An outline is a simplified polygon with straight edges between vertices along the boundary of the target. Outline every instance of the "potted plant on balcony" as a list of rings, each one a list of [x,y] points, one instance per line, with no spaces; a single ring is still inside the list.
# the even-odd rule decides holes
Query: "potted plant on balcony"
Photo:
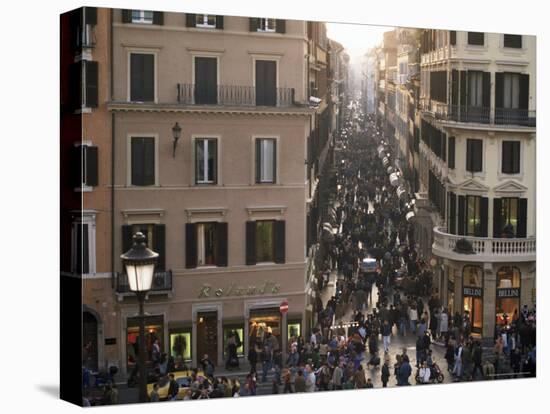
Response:
[[[473,247],[470,241],[465,238],[462,238],[456,241],[455,248],[452,250],[454,251],[461,254],[475,254]]]

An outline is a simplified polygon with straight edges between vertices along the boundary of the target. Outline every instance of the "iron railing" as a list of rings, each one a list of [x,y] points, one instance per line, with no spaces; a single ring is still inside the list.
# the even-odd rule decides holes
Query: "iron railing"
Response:
[[[494,114],[490,107],[467,106],[457,105],[449,105],[424,99],[420,102],[422,110],[433,113],[434,118],[458,122],[466,122],[497,125],[511,125],[531,127],[536,127],[536,111],[523,109],[499,108],[494,108]]]
[[[193,84],[177,83],[177,101],[179,104],[194,105],[216,105],[239,106],[269,106],[286,107],[295,105],[295,92],[294,88],[257,88],[253,86],[229,85],[215,85],[211,87],[204,88],[200,88]]]
[[[151,291],[154,292],[163,292],[172,290],[172,273],[171,269],[166,271],[157,271],[154,273]],[[130,293],[131,291],[129,286],[127,274],[123,273],[118,273],[116,279],[116,293]]]

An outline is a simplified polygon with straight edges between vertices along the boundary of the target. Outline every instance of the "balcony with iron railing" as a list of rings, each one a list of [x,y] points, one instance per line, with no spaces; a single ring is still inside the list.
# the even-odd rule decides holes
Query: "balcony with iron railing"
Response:
[[[148,293],[153,294],[166,294],[172,292],[172,273],[171,269],[166,271],[155,271],[153,278],[151,291]],[[115,284],[116,293],[121,295],[128,294],[132,293],[129,286],[127,274],[123,273],[117,273],[116,278],[116,286]]]
[[[421,110],[439,120],[461,123],[470,123],[485,124],[495,126],[515,126],[532,128],[536,127],[536,110],[508,108],[495,108],[475,106],[450,105],[427,99],[421,99],[420,104]]]
[[[442,228],[435,227],[433,232],[434,236],[434,241],[432,247],[432,252],[437,256],[453,260],[476,262],[524,262],[536,260],[536,237],[516,238],[496,238],[478,237],[449,234]]]
[[[177,103],[187,105],[212,105],[235,106],[261,106],[290,107],[298,104],[295,100],[295,92],[294,88],[277,87],[278,88],[258,88],[253,86],[231,85],[218,85],[213,87],[201,88],[193,84],[178,83],[176,89]]]

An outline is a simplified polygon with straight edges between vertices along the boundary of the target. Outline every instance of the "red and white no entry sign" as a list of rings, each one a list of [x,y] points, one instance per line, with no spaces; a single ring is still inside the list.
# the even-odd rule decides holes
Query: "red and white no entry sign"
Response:
[[[287,300],[283,300],[280,305],[280,310],[281,314],[283,314],[287,313],[288,309],[288,302]]]

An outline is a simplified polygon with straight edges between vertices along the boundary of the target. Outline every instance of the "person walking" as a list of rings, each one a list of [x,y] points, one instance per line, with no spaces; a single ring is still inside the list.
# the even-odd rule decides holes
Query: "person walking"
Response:
[[[306,382],[304,376],[303,370],[299,369],[297,372],[297,375],[295,379],[294,386],[294,391],[297,393],[305,392],[306,390]]]
[[[409,380],[410,374],[411,376],[412,370],[409,361],[409,359],[407,355],[406,355],[402,358],[402,362],[399,368],[398,374],[399,380],[399,384],[397,385],[404,386],[410,385]]]
[[[337,366],[335,367],[333,371],[332,380],[333,390],[341,390],[342,388],[343,378],[344,374],[343,367],[343,362],[339,362]]]
[[[385,359],[384,363],[381,370],[381,375],[382,387],[385,388],[386,388],[390,377],[389,360]]]
[[[389,352],[391,333],[391,326],[388,321],[387,318],[383,323],[381,332],[382,334],[383,340],[384,352],[387,353]]]

